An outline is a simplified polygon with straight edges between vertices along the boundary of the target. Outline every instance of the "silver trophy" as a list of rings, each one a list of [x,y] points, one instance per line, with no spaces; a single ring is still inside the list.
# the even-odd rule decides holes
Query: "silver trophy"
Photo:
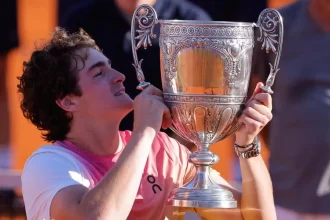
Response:
[[[231,191],[220,186],[211,179],[210,172],[210,166],[218,162],[219,158],[209,150],[209,146],[224,139],[235,132],[241,125],[238,120],[241,110],[245,103],[249,84],[255,40],[254,32],[257,27],[259,32],[257,40],[262,44],[261,49],[265,49],[268,54],[271,50],[274,62],[270,63],[270,73],[263,89],[266,93],[274,93],[271,88],[278,70],[283,38],[283,24],[282,17],[276,9],[266,9],[261,12],[257,23],[208,21],[168,20],[158,20],[156,10],[149,5],[141,5],[134,11],[131,27],[132,48],[134,59],[134,64],[139,82],[137,89],[142,89],[149,85],[145,80],[141,66],[142,60],[138,60],[136,51],[142,46],[146,49],[151,43],[151,39],[156,37],[153,31],[156,24],[160,24],[160,34],[159,39],[162,86],[165,102],[171,112],[173,120],[172,130],[183,138],[197,145],[197,150],[190,154],[189,161],[195,165],[197,172],[193,179],[188,183],[181,187],[173,190],[169,199],[169,205],[184,207],[237,208],[237,203]]]

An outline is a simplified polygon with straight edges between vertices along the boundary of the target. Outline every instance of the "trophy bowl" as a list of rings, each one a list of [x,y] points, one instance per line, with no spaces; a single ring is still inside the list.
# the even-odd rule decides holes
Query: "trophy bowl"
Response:
[[[218,162],[219,158],[209,150],[210,145],[220,141],[234,133],[241,125],[238,119],[246,100],[250,77],[255,39],[255,28],[259,29],[259,36],[257,40],[262,43],[261,49],[265,49],[267,53],[271,51],[275,56],[273,64],[269,63],[271,68],[269,76],[265,85],[262,89],[266,92],[273,93],[271,89],[278,69],[283,37],[283,26],[282,17],[276,9],[266,9],[261,12],[257,23],[209,21],[158,20],[156,10],[149,5],[141,5],[135,11],[132,18],[131,35],[134,65],[139,83],[137,89],[142,89],[150,85],[145,80],[141,66],[142,60],[138,60],[136,51],[141,47],[147,48],[151,43],[151,38],[158,37],[153,33],[154,25],[160,24],[160,34],[159,39],[162,86],[165,103],[171,111],[173,122],[172,130],[177,134],[197,146],[197,150],[190,154],[189,161],[195,165],[197,171],[195,176],[186,184],[172,191],[169,200],[169,205],[183,207],[233,208],[237,208],[237,202],[234,198],[232,192],[216,183],[210,175],[210,166]]]

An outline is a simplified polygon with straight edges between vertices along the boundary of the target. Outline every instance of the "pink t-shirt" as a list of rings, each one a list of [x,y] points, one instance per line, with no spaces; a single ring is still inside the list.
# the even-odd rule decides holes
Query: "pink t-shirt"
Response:
[[[84,150],[67,141],[63,141],[50,145],[42,147],[32,154],[25,164],[22,176],[22,190],[28,219],[40,219],[50,220],[50,209],[51,201],[59,190],[65,187],[72,185],[80,184],[90,189],[94,187],[113,166],[121,155],[121,151],[114,155],[108,156],[98,156]],[[169,137],[164,133],[160,132],[155,138],[145,166],[140,185],[133,207],[128,218],[136,220],[159,219],[164,219],[168,210],[166,203],[171,191],[175,188],[183,185],[185,180],[190,179],[195,170],[192,164],[188,163],[188,157],[189,151],[175,140]],[[131,135],[130,131],[120,132],[121,140],[125,146],[129,140]]]

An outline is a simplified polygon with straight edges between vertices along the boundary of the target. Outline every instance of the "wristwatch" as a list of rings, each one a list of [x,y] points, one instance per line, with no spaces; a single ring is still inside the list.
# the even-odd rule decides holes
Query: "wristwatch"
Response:
[[[252,157],[257,157],[261,152],[261,145],[260,141],[258,137],[256,137],[252,143],[248,145],[244,146],[240,146],[235,143],[234,145],[235,151],[237,155],[238,156],[245,159],[248,159]],[[242,151],[238,149],[246,149],[247,147],[247,150]]]

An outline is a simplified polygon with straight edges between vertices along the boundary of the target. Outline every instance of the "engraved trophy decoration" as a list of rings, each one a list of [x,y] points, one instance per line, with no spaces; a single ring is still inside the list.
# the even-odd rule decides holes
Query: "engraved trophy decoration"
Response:
[[[139,84],[136,88],[141,90],[149,85],[145,80],[141,66],[142,60],[138,60],[136,51],[142,46],[146,49],[151,43],[151,39],[156,37],[153,32],[155,25],[160,23],[160,34],[159,39],[162,85],[164,96],[164,101],[171,111],[173,122],[172,130],[183,138],[197,145],[197,150],[190,154],[189,161],[195,165],[197,172],[193,179],[185,185],[172,191],[169,200],[169,205],[184,207],[237,208],[237,202],[233,197],[233,193],[215,183],[212,179],[209,172],[210,166],[218,162],[219,158],[208,149],[210,145],[224,139],[235,132],[240,126],[238,119],[240,112],[246,100],[252,63],[253,49],[255,44],[254,39],[254,30],[258,27],[260,35],[257,40],[262,43],[261,49],[265,49],[267,53],[272,52],[274,60],[273,64],[269,63],[270,67],[270,73],[263,90],[272,94],[271,87],[277,74],[282,45],[283,33],[283,23],[282,18],[278,11],[273,9],[266,9],[261,12],[257,23],[205,21],[163,20],[158,20],[156,12],[153,7],[146,5],[141,5],[135,11],[132,18],[131,35],[134,64]]]

